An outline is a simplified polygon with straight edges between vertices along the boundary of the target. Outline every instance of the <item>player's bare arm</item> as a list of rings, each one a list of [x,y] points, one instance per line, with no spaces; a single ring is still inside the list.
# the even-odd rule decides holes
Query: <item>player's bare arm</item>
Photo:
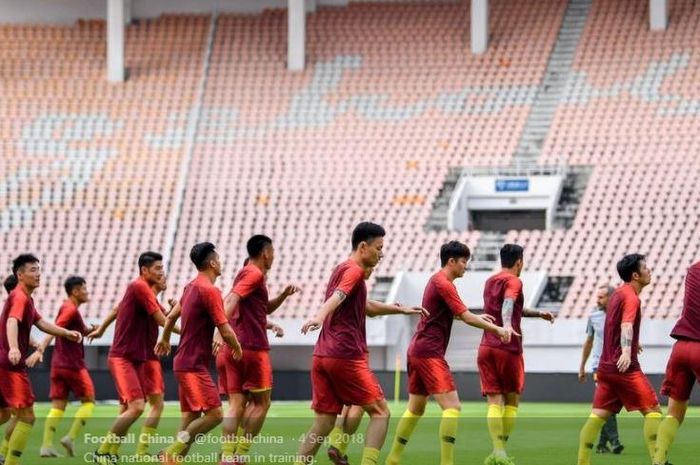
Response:
[[[42,341],[35,346],[35,351],[26,359],[25,363],[29,368],[33,368],[38,363],[43,363],[43,355],[47,347],[53,342],[54,336],[48,334]]]
[[[156,322],[160,327],[164,327],[167,321],[167,318],[164,313],[160,310],[154,312],[151,316]],[[173,325],[172,332],[176,334],[180,334],[180,329],[177,325]]]
[[[275,337],[276,337],[280,338],[284,336],[284,329],[280,326],[272,322],[268,321],[266,324],[266,330],[272,331],[275,335]]]
[[[34,325],[43,332],[52,335],[56,337],[61,337],[69,340],[75,342],[81,342],[84,336],[78,331],[68,330],[43,319],[39,319]]]
[[[510,342],[511,336],[514,335],[520,336],[514,331],[496,325],[488,319],[478,315],[476,315],[468,311],[465,311],[458,316],[459,319],[468,325],[490,332],[497,334],[500,338],[502,342],[506,343]]]
[[[384,315],[388,315],[407,314],[407,315],[416,314],[424,316],[429,316],[429,312],[425,309],[419,306],[413,307],[404,306],[399,304],[389,304],[368,299],[365,312],[367,316],[372,317]]]
[[[241,298],[238,294],[234,292],[230,292],[224,299],[224,309],[226,317],[229,319],[232,317],[234,311],[241,299]]]
[[[107,328],[116,320],[119,308],[118,306],[114,306],[106,316],[102,323],[95,329],[90,332],[87,336],[88,340],[91,341],[98,338],[101,338],[104,334]]]
[[[166,318],[166,320],[161,338],[154,349],[155,354],[159,356],[166,356],[171,352],[170,338],[177,321],[180,317],[182,309],[180,305],[177,305],[171,310]]]
[[[232,328],[228,322],[221,324],[217,327],[220,334],[225,343],[228,345],[232,352],[232,356],[235,360],[239,360],[242,356],[242,349],[238,340]]]
[[[21,353],[19,349],[18,342],[18,320],[12,316],[7,319],[6,327],[9,350],[8,355],[9,361],[14,365],[20,362],[21,357]]]
[[[279,308],[288,297],[297,293],[301,291],[299,287],[291,284],[288,284],[280,293],[280,294],[273,299],[269,300],[267,309],[267,313],[270,314]]]
[[[555,317],[551,312],[542,311],[531,309],[523,309],[523,317],[536,318],[540,318],[553,324]]]
[[[301,330],[302,334],[306,334],[310,331],[314,331],[320,329],[326,317],[334,312],[346,298],[345,293],[339,290],[335,290],[329,299],[325,301],[320,310],[316,315],[305,322]]]
[[[588,336],[586,340],[583,345],[582,357],[579,369],[578,379],[581,383],[585,382],[586,378],[585,366],[590,355],[593,347],[594,337]]]
[[[501,315],[504,328],[512,330],[512,317],[514,309],[515,301],[510,298],[506,298],[503,302],[501,310]]]
[[[621,335],[620,342],[622,353],[616,364],[619,371],[622,373],[626,372],[631,364],[631,350],[634,333],[633,324],[631,323],[621,323]]]

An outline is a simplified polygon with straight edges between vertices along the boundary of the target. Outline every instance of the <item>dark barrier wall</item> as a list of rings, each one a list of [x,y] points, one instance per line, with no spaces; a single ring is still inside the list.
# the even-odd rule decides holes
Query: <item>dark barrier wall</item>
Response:
[[[579,384],[575,374],[552,374],[532,373],[526,375],[526,383],[523,401],[548,402],[591,402],[594,386],[590,378],[586,384]],[[311,396],[310,372],[296,371],[275,371],[274,378],[273,400],[309,400]],[[481,400],[478,374],[470,372],[459,372],[454,374],[461,400],[468,401]],[[113,380],[108,370],[91,370],[91,375],[95,384],[97,399],[117,399]],[[45,369],[29,370],[37,401],[47,401],[49,392],[49,371]],[[394,399],[394,372],[376,372],[388,399]],[[177,383],[171,370],[164,370],[166,389],[165,400],[177,400]],[[650,380],[658,392],[664,375],[649,375]],[[402,372],[401,385],[401,398],[407,399],[407,385],[406,374]],[[694,390],[691,403],[700,403],[700,388]],[[664,405],[666,399],[660,398]]]

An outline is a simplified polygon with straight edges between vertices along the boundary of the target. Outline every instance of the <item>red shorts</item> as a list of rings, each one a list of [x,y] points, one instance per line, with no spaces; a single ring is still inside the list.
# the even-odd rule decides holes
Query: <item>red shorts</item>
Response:
[[[658,399],[654,390],[647,378],[642,371],[634,371],[625,373],[605,373],[597,372],[597,381],[593,404],[593,408],[600,409],[615,413],[619,413],[623,406],[629,411],[646,410],[654,408],[659,404]]]
[[[110,372],[114,380],[120,403],[125,404],[132,401],[146,398],[143,381],[144,377],[144,362],[133,362],[127,359],[119,357],[108,357],[108,363]]]
[[[29,378],[26,371],[13,371],[0,368],[0,401],[0,407],[16,409],[31,407],[34,403],[35,399]]]
[[[408,392],[415,395],[426,396],[450,392],[456,390],[452,374],[450,370],[449,366],[444,358],[425,358],[410,356],[409,354],[407,367],[408,369]]]
[[[665,376],[661,391],[662,394],[675,400],[683,402],[689,400],[692,389],[696,381],[700,381],[700,342],[684,340],[679,340],[674,344],[672,352],[667,365]]]
[[[208,371],[204,370],[202,371],[175,371],[179,387],[179,399],[182,412],[205,412],[222,406],[217,388]]]
[[[250,392],[266,391],[271,389],[273,384],[272,379],[272,368],[268,351],[260,350],[243,350],[243,355],[241,359],[237,361],[232,358],[230,349],[224,348],[217,354],[216,363],[218,374],[219,393],[222,395]]]
[[[143,365],[143,381],[142,383],[144,391],[147,396],[154,395],[163,395],[165,389],[161,363],[159,360],[146,360]]]
[[[524,360],[521,353],[515,353],[500,349],[487,346],[481,345],[478,352],[477,362],[479,371],[482,395],[515,393],[521,394],[524,387],[525,372],[524,371]]]
[[[337,358],[313,356],[311,376],[312,386],[312,407],[317,413],[337,414],[341,413],[344,405],[357,405],[362,406],[369,405],[384,399],[384,393],[376,377],[369,367],[368,359],[341,359]]]
[[[55,400],[68,399],[71,391],[76,399],[95,398],[95,392],[92,380],[86,368],[82,368],[78,370],[66,368],[52,367],[50,374],[50,399]]]

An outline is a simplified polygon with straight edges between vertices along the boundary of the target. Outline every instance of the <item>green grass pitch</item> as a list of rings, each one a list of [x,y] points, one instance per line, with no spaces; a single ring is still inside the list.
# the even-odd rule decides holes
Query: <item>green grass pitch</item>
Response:
[[[575,465],[579,431],[589,412],[590,406],[586,404],[525,403],[521,406],[518,420],[509,444],[509,452],[515,459],[517,465]],[[300,438],[310,425],[312,417],[308,402],[278,402],[273,404],[262,434],[251,450],[251,463],[266,464],[291,463]],[[73,465],[89,463],[84,455],[96,449],[98,438],[105,433],[117,411],[117,405],[103,404],[97,406],[93,418],[89,421],[76,444],[76,458],[41,459],[38,454],[43,432],[44,418],[49,408],[49,404],[38,404],[36,408],[37,420],[22,461],[23,465]],[[491,450],[485,422],[485,403],[464,403],[456,448],[456,465],[480,465]],[[407,447],[402,464],[408,465],[439,465],[439,444],[438,440],[439,408],[432,402]],[[642,440],[642,420],[639,414],[622,413],[619,417],[620,436],[625,448],[622,456],[593,454],[593,465],[644,465],[650,462]],[[700,409],[692,408],[678,435],[671,454],[673,465],[700,465],[698,441],[700,430]],[[194,456],[187,463],[215,463],[216,453],[219,449],[217,429],[200,444],[194,445],[191,451]],[[176,433],[179,420],[178,404],[168,403],[156,440],[165,442]],[[392,420],[380,463],[384,460],[389,450],[396,422],[405,408],[405,403],[392,404]],[[349,446],[350,463],[359,465],[365,422]],[[67,432],[76,408],[75,404],[70,406],[56,433],[55,442],[59,451],[58,440]],[[122,446],[120,463],[151,463],[128,455],[134,452],[135,445],[127,443]],[[316,463],[328,465],[324,446]],[[140,429],[140,420],[130,431],[136,436]],[[163,446],[153,443],[149,451],[154,453]]]

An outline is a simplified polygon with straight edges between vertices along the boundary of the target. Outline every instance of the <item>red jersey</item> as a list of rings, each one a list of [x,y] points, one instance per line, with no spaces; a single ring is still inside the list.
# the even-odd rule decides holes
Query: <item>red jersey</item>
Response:
[[[59,336],[56,340],[51,362],[52,368],[63,368],[77,371],[85,367],[83,342],[73,342]],[[85,336],[90,330],[85,324],[77,306],[69,299],[64,302],[59,310],[55,323],[58,326],[70,330],[78,331]]]
[[[364,271],[357,263],[349,259],[335,268],[328,282],[325,296],[325,300],[329,299],[337,289],[347,296],[334,312],[325,318],[314,352],[315,356],[348,359],[364,359],[368,353],[365,323],[366,315],[367,291],[364,279]]]
[[[159,331],[159,325],[154,318],[149,318],[148,323],[147,341],[146,345],[147,353],[147,360],[159,360],[159,357],[155,353],[154,348],[158,341]],[[164,315],[168,312],[166,310],[159,302],[159,308]]]
[[[445,356],[451,333],[452,324],[455,317],[467,312],[467,308],[460,298],[455,286],[441,270],[431,277],[424,291],[422,305],[428,312],[429,316],[422,316],[408,349],[408,356],[429,358]]]
[[[181,319],[181,335],[173,366],[175,371],[208,371],[212,360],[212,349],[213,337],[215,328],[227,322],[225,314],[221,292],[204,276],[198,276],[186,286],[181,301],[182,310]]]
[[[671,333],[671,337],[681,340],[687,340],[700,341],[700,261],[689,267],[685,282],[685,288],[684,305],[681,317],[674,327]]]
[[[119,304],[114,337],[109,356],[128,359],[133,362],[142,362],[148,359],[148,353],[152,348],[147,348],[150,323],[153,314],[160,310],[160,306],[153,291],[145,280],[140,277],[130,283],[122,300]]]
[[[522,335],[521,326],[521,321],[523,313],[524,299],[522,288],[522,281],[516,276],[505,271],[501,271],[487,280],[485,286],[483,294],[484,304],[484,312],[494,317],[496,325],[503,326],[503,322],[501,313],[503,303],[505,299],[514,299],[514,304],[513,313],[511,319],[511,326],[515,332]],[[484,332],[482,338],[481,345],[500,349],[515,353],[522,353],[522,336],[512,336],[510,343],[504,343],[496,333]]]
[[[25,360],[28,355],[31,329],[34,324],[41,319],[41,317],[35,307],[32,297],[27,294],[21,286],[17,286],[9,295],[5,303],[0,320],[0,368],[12,371],[25,371],[26,367]],[[16,365],[12,365],[9,360],[9,343],[6,330],[7,322],[10,317],[15,318],[18,322],[18,331],[17,344],[21,354],[20,362]]]
[[[270,350],[266,329],[267,323],[267,312],[269,300],[264,273],[254,264],[249,264],[240,270],[233,282],[232,292],[238,295],[240,299],[236,309],[229,320],[238,338],[242,348],[249,350]]]
[[[635,290],[629,283],[625,283],[615,290],[608,302],[605,322],[603,347],[597,371],[601,373],[619,374],[616,364],[622,353],[621,344],[621,323],[633,323],[633,339],[631,349],[631,363],[627,372],[642,371],[638,359],[639,338],[641,318],[641,302]]]

